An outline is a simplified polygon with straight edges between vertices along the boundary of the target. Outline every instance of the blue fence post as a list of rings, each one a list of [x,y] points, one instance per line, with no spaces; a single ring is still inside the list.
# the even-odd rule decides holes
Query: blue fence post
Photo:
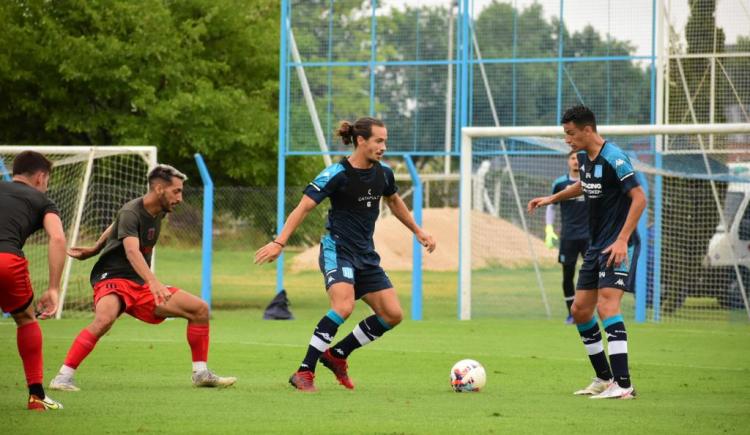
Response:
[[[412,278],[412,308],[411,312],[412,320],[422,320],[423,287],[422,268],[422,246],[418,241],[416,236],[413,236],[413,255]],[[404,156],[413,184],[413,212],[414,218],[418,226],[422,227],[423,189],[421,180],[412,159],[411,155],[407,154]]]
[[[283,227],[285,216],[285,157],[287,134],[287,122],[288,80],[288,39],[289,13],[289,0],[282,0],[281,5],[281,23],[280,28],[281,37],[280,46],[280,67],[279,90],[279,125],[277,162],[278,166],[277,171],[277,218],[276,233],[279,234]],[[276,293],[281,292],[284,287],[283,277],[284,261],[284,256],[283,251],[276,261]]]
[[[555,122],[557,122],[561,119],[562,113],[562,80],[563,72],[564,34],[564,0],[560,0],[559,15],[559,26],[558,39],[558,52],[557,61],[558,65],[557,76],[557,91],[556,114]]]
[[[661,311],[661,257],[662,235],[663,189],[663,180],[661,175],[656,175],[654,183],[654,213],[653,250],[654,254],[653,263],[653,273],[652,277],[653,281],[653,292],[652,309],[654,321],[660,321]],[[661,170],[663,166],[662,155],[658,150],[655,153],[655,166],[657,170]]]
[[[648,221],[648,213],[646,208],[643,213],[638,223],[637,230],[639,234],[641,242],[639,257],[637,261],[637,270],[635,280],[635,321],[643,324],[646,320],[647,298],[647,286],[648,288],[647,277],[648,257],[649,251],[648,246],[649,242]],[[647,179],[640,173],[636,173],[637,178],[644,191],[645,196],[648,200],[649,194],[649,188]]]
[[[461,18],[461,24],[459,41],[458,76],[459,80],[458,87],[459,88],[458,97],[456,102],[458,106],[456,111],[458,116],[458,121],[456,125],[457,132],[456,150],[461,150],[461,129],[469,124],[469,81],[470,67],[469,55],[472,43],[469,24],[470,20],[469,0],[461,0],[459,13]],[[461,314],[462,310],[461,303],[461,282],[459,276],[457,288],[457,318],[461,320]],[[459,249],[459,262],[462,255],[466,255]],[[461,156],[461,158],[471,158],[471,156]],[[459,238],[459,247],[462,241]],[[459,218],[459,225],[462,224]]]
[[[209,310],[212,305],[212,243],[213,229],[212,225],[213,215],[213,208],[214,186],[209,172],[201,155],[197,152],[194,156],[197,164],[204,187],[203,208],[202,252],[202,274],[201,297],[208,304]]]

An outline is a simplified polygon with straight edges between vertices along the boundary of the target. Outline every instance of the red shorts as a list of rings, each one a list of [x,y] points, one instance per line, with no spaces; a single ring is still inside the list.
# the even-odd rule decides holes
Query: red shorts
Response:
[[[103,297],[110,294],[117,294],[125,305],[125,312],[130,315],[142,321],[153,324],[159,324],[166,319],[153,314],[156,307],[154,297],[147,284],[141,285],[131,280],[119,278],[114,278],[101,281],[96,284],[94,288],[94,303],[96,304]],[[173,294],[181,289],[169,286],[165,286]]]
[[[15,254],[0,252],[0,308],[4,312],[13,313],[25,309],[34,297],[28,269],[28,260]]]

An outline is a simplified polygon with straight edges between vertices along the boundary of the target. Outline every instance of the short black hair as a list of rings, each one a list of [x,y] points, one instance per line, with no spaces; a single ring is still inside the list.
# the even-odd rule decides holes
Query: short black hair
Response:
[[[12,174],[14,175],[32,175],[40,171],[47,173],[51,173],[53,164],[52,162],[39,152],[28,150],[30,151],[24,151],[18,154],[13,161]]]
[[[594,113],[587,107],[583,105],[576,105],[566,110],[559,123],[564,124],[570,122],[574,123],[578,128],[582,128],[586,126],[592,126],[593,131],[597,132],[596,123],[596,119]]]
[[[158,164],[149,172],[148,177],[148,182],[149,186],[153,186],[156,181],[163,181],[172,184],[172,178],[178,178],[184,181],[187,180],[187,176],[185,175],[175,168],[169,165],[163,164]]]

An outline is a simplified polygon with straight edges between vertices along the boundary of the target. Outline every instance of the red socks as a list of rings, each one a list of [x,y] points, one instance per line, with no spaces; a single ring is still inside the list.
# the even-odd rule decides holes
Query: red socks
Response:
[[[192,362],[206,362],[207,360],[209,340],[209,324],[191,324],[189,323],[187,327],[187,340],[192,352]]]
[[[75,339],[68,352],[64,364],[70,368],[77,369],[79,365],[89,354],[93,350],[99,338],[97,337],[84,328]]]
[[[28,385],[42,383],[43,375],[42,334],[38,322],[34,322],[26,324],[17,328],[17,345],[19,353],[23,363],[26,379]]]

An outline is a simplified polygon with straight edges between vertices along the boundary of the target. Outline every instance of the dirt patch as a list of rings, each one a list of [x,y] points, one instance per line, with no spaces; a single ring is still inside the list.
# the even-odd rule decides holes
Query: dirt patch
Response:
[[[490,266],[517,267],[532,265],[532,256],[529,251],[527,238],[522,229],[505,220],[476,211],[472,211],[472,236],[473,240],[472,265],[474,269]],[[454,208],[434,208],[422,210],[424,227],[437,239],[437,249],[431,254],[423,254],[423,269],[437,271],[458,271],[459,254],[459,241],[458,234],[459,210]],[[377,221],[374,238],[376,250],[380,255],[382,267],[386,270],[412,270],[412,234],[392,215]],[[293,271],[318,269],[319,246],[315,245],[293,258],[291,267]],[[553,264],[557,258],[557,251],[546,248],[542,240],[532,236],[532,246],[541,263],[545,265]]]

